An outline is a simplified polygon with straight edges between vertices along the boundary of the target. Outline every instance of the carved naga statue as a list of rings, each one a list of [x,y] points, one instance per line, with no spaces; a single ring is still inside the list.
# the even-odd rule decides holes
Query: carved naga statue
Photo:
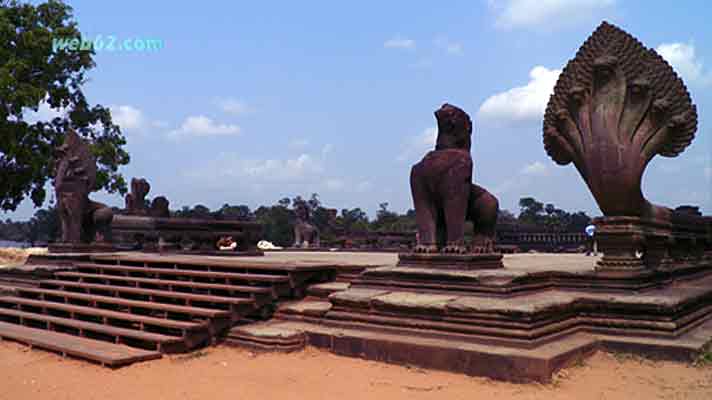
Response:
[[[573,163],[588,186],[605,217],[597,220],[596,236],[605,256],[599,263],[599,269],[637,269],[663,266],[667,262],[675,215],[670,208],[651,204],[642,194],[641,181],[645,168],[654,156],[675,157],[690,144],[697,129],[697,113],[684,84],[665,60],[653,50],[645,47],[631,35],[604,21],[582,46],[560,75],[548,104],[543,123],[543,140],[547,153],[559,166]]]
[[[697,128],[697,113],[684,84],[665,60],[653,50],[646,48],[632,36],[609,23],[603,22],[582,46],[560,75],[546,109],[543,126],[545,149],[550,156],[559,166],[573,163],[587,184],[605,216],[636,216],[644,218],[669,218],[670,209],[653,205],[644,198],[641,189],[641,181],[645,168],[654,156],[674,157],[681,153],[692,141]]]
[[[89,243],[93,241],[106,243],[110,241],[110,225],[113,218],[113,211],[102,203],[91,201],[88,195],[94,190],[96,179],[96,163],[88,144],[79,137],[75,131],[69,130],[64,143],[55,150],[55,168],[54,187],[56,192],[58,209],[62,233],[61,242],[67,244]]]

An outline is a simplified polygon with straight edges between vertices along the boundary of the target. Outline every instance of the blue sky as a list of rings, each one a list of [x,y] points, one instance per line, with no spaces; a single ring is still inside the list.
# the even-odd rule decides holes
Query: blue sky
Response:
[[[340,208],[362,207],[372,215],[382,201],[398,212],[412,207],[408,181],[409,169],[433,144],[435,122],[432,112],[446,101],[464,108],[474,119],[474,180],[498,195],[502,207],[516,212],[519,197],[532,196],[566,209],[601,214],[574,166],[558,167],[546,156],[541,139],[541,118],[558,72],[603,19],[618,24],[648,46],[658,48],[683,77],[698,108],[700,123],[696,141],[676,159],[656,158],[647,169],[643,185],[647,199],[664,205],[697,204],[712,214],[710,118],[712,114],[712,47],[704,40],[712,37],[711,10],[706,1],[540,0],[417,2],[410,1],[306,2],[233,1],[171,2],[124,1],[116,3],[71,0],[80,29],[89,39],[98,35],[126,38],[162,38],[165,48],[155,52],[99,52],[85,92],[91,102],[110,106],[127,139],[132,162],[121,170],[127,178],[144,176],[153,185],[149,197],[166,194],[173,208],[200,203],[212,208],[225,204],[270,205],[282,197],[318,193],[325,205]],[[123,205],[121,196],[98,193],[94,197],[111,205]],[[22,219],[34,213],[30,204],[25,204],[16,212],[3,216]]]

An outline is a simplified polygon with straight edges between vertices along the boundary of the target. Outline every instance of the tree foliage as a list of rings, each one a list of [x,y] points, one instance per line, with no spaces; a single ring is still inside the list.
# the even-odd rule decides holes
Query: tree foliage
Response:
[[[98,169],[95,189],[104,189],[111,193],[126,193],[126,183],[117,168],[129,162],[129,156],[123,148],[126,142],[118,126],[113,123],[109,109],[99,105],[90,105],[82,90],[88,71],[95,67],[93,50],[53,51],[53,39],[81,39],[81,34],[69,6],[60,1],[52,0],[36,5],[10,0],[0,0],[0,133],[0,210],[14,210],[26,198],[30,198],[38,208],[46,198],[45,186],[52,174],[52,150],[63,142],[65,133],[71,128],[90,142],[92,151],[97,159]],[[60,116],[47,120],[33,120],[27,116],[29,110],[37,112],[42,104],[61,112]]]
[[[519,204],[520,208],[520,213],[517,219],[519,223],[530,225],[539,226],[542,230],[566,232],[582,232],[586,225],[590,224],[591,218],[582,211],[571,213],[558,208],[552,203],[544,204],[531,197],[520,198]],[[504,213],[500,211],[500,219]]]
[[[293,242],[294,238],[293,233],[293,223],[295,219],[293,210],[288,209],[289,199],[282,199],[277,204],[270,206],[261,206],[255,212],[256,221],[262,223],[264,228],[264,239],[269,241],[279,246],[290,246]]]
[[[59,217],[55,207],[50,207],[46,209],[38,209],[30,220],[26,221],[12,221],[8,219],[4,222],[0,221],[0,240],[6,240],[18,242],[27,242],[33,244],[37,242],[51,242],[55,241],[59,238],[61,233]]]

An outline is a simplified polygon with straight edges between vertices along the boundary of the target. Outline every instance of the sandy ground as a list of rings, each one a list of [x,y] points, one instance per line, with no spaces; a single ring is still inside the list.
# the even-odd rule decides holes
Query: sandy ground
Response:
[[[190,354],[169,357],[112,371],[86,362],[62,358],[56,355],[6,341],[0,343],[0,399],[103,399],[152,399],[231,399],[328,399],[333,400],[396,399],[494,399],[498,400],[521,399],[624,399],[712,399],[712,367],[694,367],[685,364],[616,357],[605,353],[598,353],[581,365],[562,371],[552,384],[513,384],[436,371],[432,371],[342,357],[311,348],[293,354],[257,353],[230,347],[214,347]]]
[[[47,248],[27,248],[23,249],[15,248],[0,248],[0,268],[15,266],[24,264],[24,263],[30,254],[43,254],[47,253]]]

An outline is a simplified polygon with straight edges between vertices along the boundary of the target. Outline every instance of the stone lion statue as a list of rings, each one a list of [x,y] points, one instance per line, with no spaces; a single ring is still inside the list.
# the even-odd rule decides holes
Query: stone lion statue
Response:
[[[470,152],[471,148],[472,124],[470,117],[461,109],[449,104],[445,104],[434,113],[439,127],[435,150],[428,152],[423,159],[412,167],[410,181],[418,228],[418,244],[414,251],[422,253],[432,253],[437,252],[463,254],[470,252],[479,253],[490,253],[494,251],[495,228],[499,207],[497,198],[481,187],[472,183],[473,163]],[[464,242],[465,220],[471,221],[474,226],[473,248],[468,248]]]
[[[294,247],[320,247],[320,233],[317,227],[310,222],[310,211],[308,206],[303,202],[295,202],[294,208],[297,219],[294,228],[294,234],[295,238],[294,243]]]

